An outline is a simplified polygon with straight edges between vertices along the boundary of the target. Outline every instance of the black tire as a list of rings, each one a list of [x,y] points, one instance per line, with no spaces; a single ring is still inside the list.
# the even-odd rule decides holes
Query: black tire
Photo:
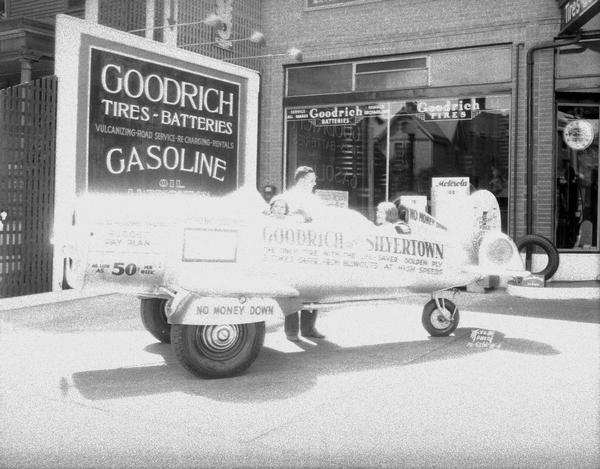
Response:
[[[183,367],[202,378],[221,378],[239,375],[247,369],[255,360],[264,342],[265,332],[265,322],[258,323],[219,325],[187,325],[173,324],[171,331],[171,343],[177,357]]]
[[[532,272],[532,274],[543,276],[545,280],[550,279],[556,272],[559,266],[559,254],[552,241],[547,238],[540,235],[530,234],[532,235],[527,235],[518,240],[516,244],[519,251],[521,253],[528,250],[532,250],[536,247],[539,247],[545,253],[548,258],[548,262],[544,269],[543,269],[538,272]]]
[[[458,325],[460,319],[460,315],[458,310],[453,302],[444,298],[440,298],[439,301],[440,305],[447,311],[443,312],[439,310],[434,299],[430,300],[424,307],[422,317],[422,323],[424,327],[431,336],[438,337],[447,336],[454,332]],[[449,320],[449,316],[454,313],[453,318]]]
[[[145,298],[141,299],[140,310],[142,322],[146,330],[150,332],[156,339],[163,343],[171,343],[171,325],[167,321],[165,310],[167,300],[160,298]]]

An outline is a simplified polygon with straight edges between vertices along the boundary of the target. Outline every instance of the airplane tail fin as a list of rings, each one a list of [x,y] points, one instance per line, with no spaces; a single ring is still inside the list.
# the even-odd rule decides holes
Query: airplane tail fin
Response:
[[[483,239],[487,233],[501,233],[501,221],[499,204],[495,196],[489,190],[478,190],[470,195],[468,199],[469,203],[467,207],[467,211],[470,218],[467,227],[470,228],[470,242],[473,253],[477,253],[481,245]]]
[[[517,248],[513,240],[501,231],[501,221],[499,204],[494,195],[486,190],[479,190],[468,196],[467,201],[461,215],[457,217],[454,229],[462,232],[463,246],[468,254],[473,269],[485,275],[520,276],[527,274]]]

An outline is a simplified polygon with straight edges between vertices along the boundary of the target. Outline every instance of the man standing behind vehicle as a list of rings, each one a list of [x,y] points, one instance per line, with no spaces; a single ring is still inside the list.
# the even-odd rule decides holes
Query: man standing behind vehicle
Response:
[[[313,168],[306,166],[301,166],[296,169],[294,177],[295,184],[294,187],[284,193],[282,197],[288,204],[290,215],[299,214],[304,216],[305,222],[310,222],[323,206],[322,202],[312,193],[316,184],[316,176]],[[288,340],[296,342],[300,340],[298,336],[299,328],[303,337],[316,338],[326,338],[323,334],[319,333],[315,326],[317,315],[317,310],[302,310],[299,318],[298,312],[285,316],[284,327]]]
[[[320,200],[313,192],[316,185],[316,175],[312,167],[306,166],[301,166],[296,169],[294,177],[295,184],[291,189],[286,191],[282,197],[287,201],[290,214],[302,214],[305,218],[305,222],[310,222],[324,205]]]

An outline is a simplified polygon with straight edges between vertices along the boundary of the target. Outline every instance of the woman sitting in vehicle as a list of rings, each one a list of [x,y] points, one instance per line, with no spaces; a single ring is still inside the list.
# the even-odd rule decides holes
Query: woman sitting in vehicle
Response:
[[[286,201],[282,198],[276,196],[271,199],[269,206],[269,215],[275,218],[284,219],[289,213],[289,207]]]
[[[399,234],[397,233],[404,234],[410,232],[410,230],[405,222],[401,221],[398,215],[398,210],[394,203],[390,202],[382,202],[378,204],[376,212],[376,219],[375,224],[382,230],[394,235]]]
[[[267,214],[272,217],[281,220],[303,223],[306,221],[304,214],[297,211],[294,213],[290,213],[289,207],[288,203],[283,196],[277,196],[272,198],[269,204],[269,210]]]
[[[383,230],[388,230],[395,233],[394,225],[399,221],[397,207],[391,202],[384,201],[386,202],[380,202],[377,206],[376,213],[376,217],[375,224],[379,226]]]

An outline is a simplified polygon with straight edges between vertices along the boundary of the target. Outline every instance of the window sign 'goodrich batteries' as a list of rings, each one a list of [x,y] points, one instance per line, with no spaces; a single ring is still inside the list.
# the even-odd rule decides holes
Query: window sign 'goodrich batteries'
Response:
[[[89,135],[88,188],[90,192],[128,193],[167,191],[200,193],[206,195],[221,195],[237,188],[238,149],[239,85],[192,72],[99,49],[93,48],[91,52]]]

